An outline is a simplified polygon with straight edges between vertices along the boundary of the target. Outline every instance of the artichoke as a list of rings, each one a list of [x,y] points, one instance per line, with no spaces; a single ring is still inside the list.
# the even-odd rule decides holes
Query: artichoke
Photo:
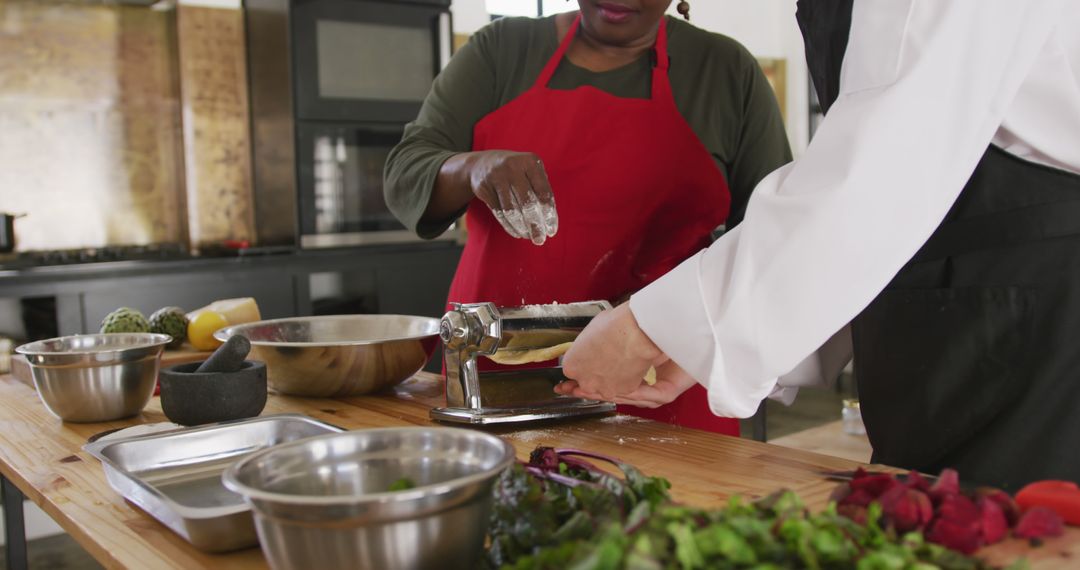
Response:
[[[124,307],[116,310],[106,315],[101,324],[100,333],[142,333],[151,331],[149,323],[143,314],[135,309]]]
[[[150,316],[149,323],[149,328],[150,332],[169,335],[173,339],[167,346],[174,349],[180,347],[186,339],[188,324],[188,319],[183,309],[176,307],[164,307],[156,311]]]

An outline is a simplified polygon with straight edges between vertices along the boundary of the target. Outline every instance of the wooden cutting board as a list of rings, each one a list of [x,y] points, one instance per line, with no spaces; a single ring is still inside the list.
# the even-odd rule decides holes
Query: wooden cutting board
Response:
[[[167,350],[163,352],[161,362],[161,367],[166,367],[178,364],[201,361],[206,359],[212,353],[209,351],[198,351],[186,344],[177,350]],[[33,383],[29,363],[23,355],[16,354],[11,356],[11,374],[18,380],[32,387]]]

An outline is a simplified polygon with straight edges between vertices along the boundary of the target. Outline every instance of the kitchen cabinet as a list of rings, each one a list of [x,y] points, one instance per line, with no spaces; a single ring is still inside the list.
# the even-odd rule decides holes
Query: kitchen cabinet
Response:
[[[130,306],[147,314],[169,304],[191,310],[217,299],[254,296],[264,318],[312,315],[318,299],[313,297],[312,276],[338,275],[348,290],[360,290],[364,296],[363,303],[344,304],[367,312],[441,316],[444,311],[446,295],[462,249],[451,241],[327,250],[305,251],[284,254],[222,258],[195,258],[173,261],[141,261],[49,266],[13,271],[0,271],[0,298],[16,298],[22,303],[24,313],[35,313],[36,329],[28,335],[37,337],[96,332],[102,318],[117,307]]]

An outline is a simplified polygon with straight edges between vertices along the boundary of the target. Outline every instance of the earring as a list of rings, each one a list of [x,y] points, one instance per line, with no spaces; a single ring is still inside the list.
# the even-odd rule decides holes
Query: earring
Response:
[[[677,12],[680,14],[688,21],[690,20],[690,6],[688,0],[680,0],[677,6]]]

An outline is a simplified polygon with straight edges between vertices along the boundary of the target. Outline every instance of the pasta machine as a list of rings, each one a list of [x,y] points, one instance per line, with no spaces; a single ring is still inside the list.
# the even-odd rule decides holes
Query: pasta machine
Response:
[[[612,306],[605,300],[575,303],[498,308],[492,303],[457,304],[441,319],[440,334],[444,347],[446,407],[432,409],[430,416],[437,421],[473,424],[494,424],[555,419],[613,412],[615,404],[559,395],[553,391],[554,386],[566,380],[559,365],[552,365],[593,317]],[[512,364],[547,362],[547,366],[536,368],[521,368],[480,371],[481,359],[489,359],[497,363]]]

